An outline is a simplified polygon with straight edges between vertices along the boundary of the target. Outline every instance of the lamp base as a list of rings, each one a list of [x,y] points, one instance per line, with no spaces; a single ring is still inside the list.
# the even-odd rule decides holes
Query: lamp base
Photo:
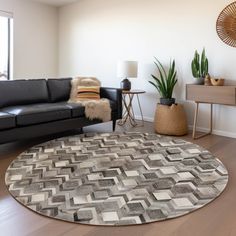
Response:
[[[127,91],[131,90],[131,83],[127,78],[122,81],[121,82],[120,86],[121,88],[122,89]]]

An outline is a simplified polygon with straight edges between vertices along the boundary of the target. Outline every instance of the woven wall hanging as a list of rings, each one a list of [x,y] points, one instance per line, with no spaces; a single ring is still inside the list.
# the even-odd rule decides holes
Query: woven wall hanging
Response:
[[[218,35],[222,41],[229,45],[233,47],[236,47],[236,2],[233,2],[223,9],[219,16],[217,20],[216,27],[216,28]]]

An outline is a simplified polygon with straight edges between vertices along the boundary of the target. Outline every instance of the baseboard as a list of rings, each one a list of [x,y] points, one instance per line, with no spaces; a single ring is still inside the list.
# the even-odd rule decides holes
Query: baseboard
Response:
[[[236,133],[230,132],[214,129],[212,132],[212,134],[219,135],[219,136],[223,136],[231,138],[236,138]],[[197,127],[197,131],[200,132],[208,132],[209,130],[209,129],[202,127]],[[150,117],[144,116],[144,121],[151,122],[155,121],[153,120],[155,119]],[[141,116],[136,116],[136,119],[140,120],[142,119]],[[193,127],[194,126],[190,125],[188,127],[190,131],[191,129],[192,131]]]
[[[212,134],[219,135],[219,136],[223,136],[231,138],[236,138],[236,133],[224,131],[215,129],[213,129]],[[202,132],[209,132],[209,129],[202,127],[197,127],[197,131]],[[191,125],[189,125],[189,130],[192,130],[193,128],[193,126]]]
[[[143,116],[144,121],[150,122],[154,122],[154,118],[152,118],[144,116],[144,118]],[[142,120],[142,117],[140,116],[136,116],[134,117],[138,120]]]

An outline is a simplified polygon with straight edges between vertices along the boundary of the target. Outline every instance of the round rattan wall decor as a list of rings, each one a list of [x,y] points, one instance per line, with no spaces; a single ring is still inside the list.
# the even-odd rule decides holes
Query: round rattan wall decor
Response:
[[[236,47],[236,2],[233,2],[223,9],[219,16],[217,20],[216,27],[216,28],[218,35],[222,41],[229,45],[229,46]]]

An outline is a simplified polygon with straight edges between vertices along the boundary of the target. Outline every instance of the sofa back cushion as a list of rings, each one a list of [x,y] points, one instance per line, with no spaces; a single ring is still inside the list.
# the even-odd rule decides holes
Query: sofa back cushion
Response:
[[[48,94],[46,80],[42,79],[37,79],[39,80],[16,80],[4,81],[0,81],[0,107],[5,107],[9,106],[20,105],[31,104],[48,102],[49,99]]]
[[[58,79],[48,79],[47,83],[48,89],[49,94],[50,102],[55,102],[66,101],[69,99],[71,88],[71,82],[72,78],[62,78]]]

